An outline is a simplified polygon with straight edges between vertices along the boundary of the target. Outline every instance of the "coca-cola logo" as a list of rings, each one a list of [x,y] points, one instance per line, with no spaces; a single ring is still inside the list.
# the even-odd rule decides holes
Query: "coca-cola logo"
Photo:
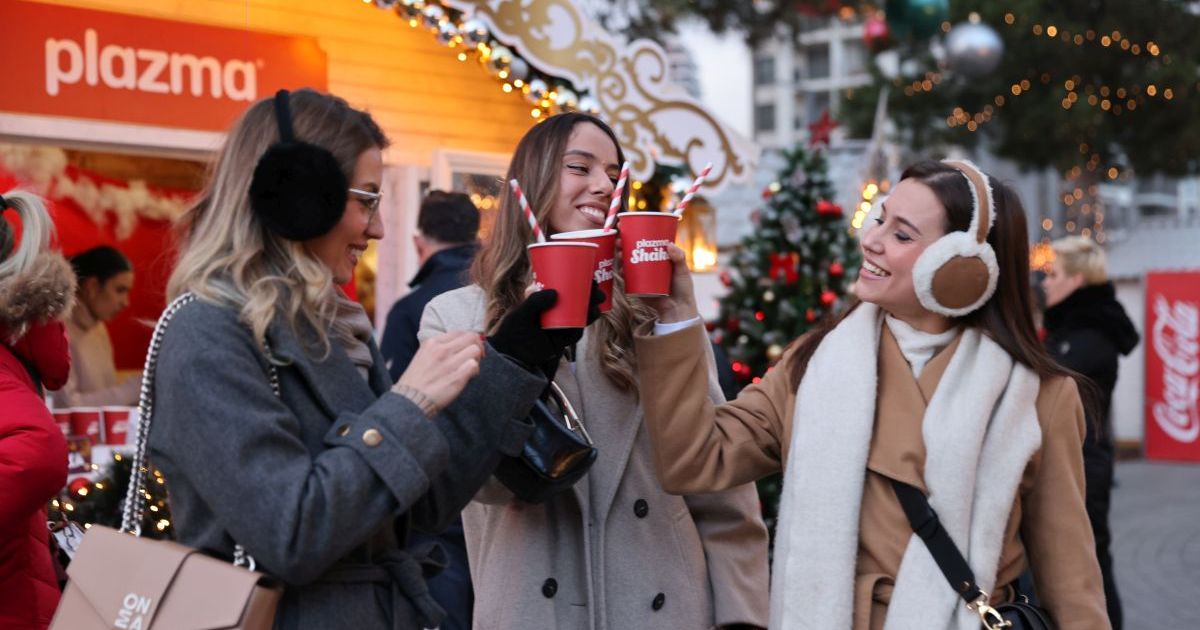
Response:
[[[1200,306],[1194,302],[1179,301],[1171,302],[1161,295],[1156,295],[1153,306],[1156,321],[1152,327],[1153,350],[1163,365],[1163,387],[1160,398],[1153,403],[1152,412],[1154,420],[1161,430],[1174,440],[1183,443],[1195,442],[1200,435],[1200,410],[1196,407],[1200,394],[1200,380],[1196,377],[1200,371]]]

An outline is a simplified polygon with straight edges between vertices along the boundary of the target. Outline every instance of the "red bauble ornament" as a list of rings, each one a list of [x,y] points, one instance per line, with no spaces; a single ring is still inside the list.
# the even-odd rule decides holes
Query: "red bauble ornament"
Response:
[[[797,268],[799,257],[795,252],[785,254],[781,254],[773,253],[768,255],[770,263],[768,274],[769,279],[777,281],[782,280],[788,284],[792,284],[798,281],[799,275]]]
[[[810,308],[806,310],[805,317],[807,322],[811,323],[815,322],[817,318],[816,314],[814,310]]]
[[[829,265],[828,269],[829,273],[832,277],[839,278],[843,275],[844,271],[843,265],[839,261],[834,261]]]
[[[822,199],[817,202],[816,211],[819,216],[828,217],[840,217],[844,214],[842,208],[838,205],[826,199]]]
[[[68,484],[69,489],[72,494],[79,495],[86,494],[86,491],[90,491],[91,487],[91,481],[84,477],[77,477]],[[80,492],[86,490],[84,493]]]
[[[827,289],[821,293],[820,297],[820,301],[824,307],[828,307],[832,306],[837,299],[837,295],[832,291]]]
[[[887,48],[891,45],[891,33],[888,27],[885,19],[878,15],[874,15],[864,22],[863,40],[868,50],[875,52],[879,52]]]
[[[720,280],[724,287],[729,287],[731,284],[731,279],[730,274],[726,271],[722,271],[719,275]]]
[[[737,333],[740,328],[740,323],[738,319],[732,317],[726,321],[726,329],[731,333]]]

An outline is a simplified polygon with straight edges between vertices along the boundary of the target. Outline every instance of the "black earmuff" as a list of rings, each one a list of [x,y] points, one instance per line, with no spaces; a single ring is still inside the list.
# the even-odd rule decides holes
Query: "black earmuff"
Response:
[[[257,217],[268,230],[286,239],[300,242],[326,234],[340,219],[347,203],[349,184],[336,159],[327,149],[295,139],[287,90],[279,90],[274,99],[274,104],[280,139],[263,154],[255,168],[249,191],[250,204]]]

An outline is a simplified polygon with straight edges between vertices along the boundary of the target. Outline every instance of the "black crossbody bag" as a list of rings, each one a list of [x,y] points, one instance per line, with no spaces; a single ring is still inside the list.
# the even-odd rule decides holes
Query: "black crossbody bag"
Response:
[[[542,503],[553,496],[570,488],[586,474],[596,459],[597,451],[582,421],[559,386],[551,380],[544,396],[536,401],[528,418],[535,426],[520,455],[502,457],[494,474],[517,498],[530,503]]]
[[[1047,613],[1041,608],[1030,603],[1027,597],[1018,593],[1017,600],[992,606],[989,601],[990,596],[977,585],[973,571],[947,532],[941,525],[937,515],[923,493],[915,487],[893,479],[891,483],[913,531],[922,539],[939,568],[953,589],[965,601],[967,608],[979,614],[982,630],[1056,630]]]

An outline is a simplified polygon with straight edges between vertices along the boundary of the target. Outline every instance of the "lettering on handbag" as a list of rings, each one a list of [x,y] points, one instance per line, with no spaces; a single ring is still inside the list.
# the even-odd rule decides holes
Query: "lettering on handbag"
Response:
[[[630,264],[638,264],[642,262],[647,262],[664,261],[669,260],[669,254],[666,249],[672,241],[664,239],[641,239],[636,242],[635,247],[630,256]]]
[[[1154,404],[1152,413],[1156,423],[1168,436],[1182,443],[1193,443],[1200,435],[1200,410],[1197,403],[1200,396],[1200,379],[1196,378],[1200,370],[1200,307],[1194,302],[1177,301],[1172,303],[1159,294],[1154,301],[1155,321],[1153,332],[1153,351],[1161,361],[1163,369],[1163,384],[1162,399]]]
[[[149,612],[152,601],[151,599],[131,592],[123,596],[122,607],[118,612],[117,618],[113,623],[113,627],[123,630],[143,630],[147,627],[145,617]]]
[[[98,32],[90,27],[84,33],[82,46],[77,40],[50,38],[45,39],[45,88],[48,95],[56,96],[62,85],[75,84],[82,80],[91,87],[101,83],[113,89],[124,89],[150,93],[182,95],[186,86],[192,96],[201,96],[206,93],[213,98],[250,102],[257,98],[257,64],[251,61],[234,59],[223,62],[214,57],[108,44],[101,47]]]

